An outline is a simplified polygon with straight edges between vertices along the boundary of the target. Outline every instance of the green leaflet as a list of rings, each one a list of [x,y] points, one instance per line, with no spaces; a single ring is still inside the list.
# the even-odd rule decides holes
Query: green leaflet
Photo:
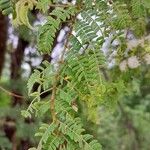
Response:
[[[72,119],[68,116],[66,116],[66,121],[64,122],[60,122],[59,130],[63,133],[64,133],[70,137],[70,139],[74,141],[74,142],[78,142],[79,146],[79,149],[88,150],[101,150],[102,147],[101,146],[96,140],[93,140],[93,136],[92,136],[88,134],[84,134],[84,130],[85,131],[82,127],[82,124],[80,118],[76,118]]]
[[[0,0],[0,9],[2,12],[3,13],[1,14],[8,15],[14,12],[13,6],[13,2],[12,4],[11,0]]]
[[[15,5],[16,16],[15,17],[13,21],[13,25],[16,27],[20,25],[25,25],[29,28],[32,29],[34,28],[30,25],[28,17],[28,11],[33,9],[33,8],[36,4],[37,3],[36,0],[19,0]]]
[[[36,8],[41,10],[45,13],[47,10],[47,6],[51,4],[52,3],[51,0],[39,0],[37,3],[37,4]]]
[[[53,44],[56,33],[57,33],[61,26],[62,22],[66,22],[64,21],[71,19],[69,18],[72,18],[70,17],[75,15],[77,11],[75,7],[70,7],[66,9],[62,8],[59,8],[55,7],[57,8],[53,10],[50,14],[51,15],[47,17],[47,21],[44,25],[39,28],[38,39],[38,49],[40,53],[49,53],[47,54],[51,53],[52,47],[53,49]]]
[[[38,50],[41,54],[50,54],[53,48],[54,41],[56,37],[56,34],[61,28],[62,23],[67,22],[69,27],[70,23],[72,28],[70,35],[67,40],[66,45],[68,51],[65,51],[65,57],[58,69],[55,69],[53,64],[47,62],[43,62],[43,66],[36,69],[29,79],[27,86],[29,95],[34,98],[26,111],[22,111],[22,115],[29,118],[33,112],[38,116],[43,115],[49,111],[52,105],[49,97],[42,101],[41,100],[42,89],[45,92],[50,91],[55,94],[54,99],[54,111],[56,116],[56,120],[51,121],[50,124],[42,124],[36,135],[40,137],[40,141],[37,148],[33,148],[30,150],[57,150],[58,148],[64,150],[102,150],[101,145],[90,135],[85,132],[80,118],[79,117],[78,102],[84,103],[84,105],[87,109],[87,118],[95,123],[97,120],[97,111],[100,105],[103,105],[106,101],[108,105],[112,106],[110,101],[117,101],[117,95],[124,87],[123,81],[119,83],[118,81],[112,83],[106,82],[100,69],[105,67],[105,57],[101,51],[102,45],[106,37],[113,33],[115,34],[114,39],[122,35],[125,30],[129,29],[135,31],[135,29],[140,28],[139,23],[143,21],[147,15],[147,10],[149,8],[147,0],[141,3],[140,0],[130,0],[131,7],[124,1],[114,1],[111,5],[102,0],[90,1],[92,0],[83,0],[83,6],[80,0],[77,1],[77,6],[68,4],[64,5],[59,1],[45,0],[34,1],[36,0],[19,0],[15,6],[16,16],[13,21],[15,26],[21,25],[25,25],[32,29],[34,28],[29,24],[28,11],[33,9],[34,6],[45,14],[49,8],[47,5],[52,5],[52,10],[46,17],[46,23],[38,28],[37,44]],[[5,0],[5,2],[0,2],[0,8],[3,10],[7,10],[9,1]],[[37,91],[32,91],[35,83],[39,84]],[[139,33],[140,36],[144,35],[145,24],[142,25],[143,32]],[[52,112],[48,115],[53,119]],[[122,51],[121,55],[124,55]],[[53,89],[57,90],[53,92]]]

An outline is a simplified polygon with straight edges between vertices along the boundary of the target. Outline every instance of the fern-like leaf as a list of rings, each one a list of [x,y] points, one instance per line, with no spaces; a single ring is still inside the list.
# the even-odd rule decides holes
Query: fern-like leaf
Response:
[[[82,127],[81,120],[78,118],[73,119],[75,120],[70,119],[67,115],[66,119],[67,118],[65,122],[60,122],[59,130],[63,133],[64,133],[70,137],[74,142],[78,142],[79,144],[80,149],[87,150],[101,150],[101,146],[97,141],[92,139],[93,137],[91,135],[87,134],[83,134],[84,130],[85,131]]]
[[[47,18],[47,22],[44,25],[39,28],[38,39],[38,49],[40,53],[50,53],[52,49],[55,35],[56,35],[56,32],[60,29],[61,23],[67,21],[65,20],[70,19],[71,16],[75,15],[76,9],[77,8],[71,7],[67,9],[59,8],[54,9],[50,14],[51,15]]]
[[[13,4],[11,0],[0,0],[0,9],[4,15],[8,15],[14,12]]]

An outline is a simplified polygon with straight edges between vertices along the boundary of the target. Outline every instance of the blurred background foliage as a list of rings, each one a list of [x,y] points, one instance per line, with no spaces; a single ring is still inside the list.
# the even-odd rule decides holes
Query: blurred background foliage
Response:
[[[120,55],[116,57],[115,65],[107,68],[106,80],[108,79],[115,84],[117,83],[116,89],[109,89],[109,81],[107,87],[108,85],[109,92],[105,98],[106,105],[108,99],[115,103],[108,107],[101,107],[99,111],[99,116],[100,124],[95,124],[86,120],[84,113],[81,113],[85,128],[90,132],[99,140],[102,145],[104,150],[149,150],[150,128],[150,55],[145,56],[145,52],[149,52],[150,47],[149,43],[145,43],[143,47],[138,42],[138,39],[133,43],[138,43],[136,47],[133,48],[131,44],[132,51],[129,52],[128,57]],[[21,115],[20,111],[28,106],[31,101],[27,96],[26,85],[29,76],[37,65],[41,64],[41,60],[51,60],[51,56],[47,55],[39,56],[36,50],[36,33],[33,33],[24,26],[20,26],[18,29],[14,29],[10,24],[11,16],[8,17],[4,16],[0,13],[0,88],[0,149],[5,150],[26,150],[37,143],[34,137],[34,134],[42,120],[49,121],[45,118],[40,118],[24,119]],[[33,10],[30,15],[31,22],[44,20],[36,10]],[[106,54],[111,55],[112,49],[116,48],[122,52],[127,46],[123,44],[121,46],[109,47],[110,51]],[[56,38],[53,44],[53,48],[58,44],[57,37],[61,31],[58,31]],[[146,35],[149,35],[150,28],[149,21],[147,24]],[[137,34],[141,34],[143,32],[143,28],[138,27]],[[50,93],[47,93],[42,95],[43,99]],[[139,62],[136,57],[131,56],[137,56],[141,58]],[[132,57],[131,63],[129,63],[129,57]],[[63,23],[62,29],[66,26]],[[123,39],[120,36],[120,41]],[[38,20],[40,16],[42,19]],[[115,94],[117,89],[117,95]],[[36,89],[36,84],[34,88]]]

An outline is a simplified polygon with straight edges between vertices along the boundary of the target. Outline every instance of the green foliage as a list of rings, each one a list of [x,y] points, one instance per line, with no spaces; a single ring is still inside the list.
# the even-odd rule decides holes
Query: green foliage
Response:
[[[40,132],[36,133],[35,137],[36,136],[41,136],[41,140],[38,147],[42,147],[45,149],[56,149],[59,147],[63,148],[64,149],[81,149],[94,150],[101,149],[101,147],[96,140],[92,140],[93,137],[91,135],[87,134],[83,134],[84,130],[82,127],[81,121],[80,118],[77,118],[73,119],[69,116],[67,114],[65,122],[59,121],[56,123],[51,123],[50,127],[48,124],[42,124],[40,128]],[[80,143],[78,147],[76,143]],[[64,143],[67,142],[67,145]],[[58,130],[55,129],[59,128],[58,129]]]
[[[25,25],[32,29],[34,28],[29,24],[28,14],[29,10],[33,10],[34,6],[41,11],[46,17],[46,23],[39,26],[38,31],[37,43],[38,51],[42,54],[50,54],[52,51],[57,32],[61,29],[62,24],[66,23],[70,30],[67,34],[60,60],[58,60],[57,67],[53,64],[48,62],[43,62],[43,66],[36,69],[28,81],[28,93],[33,99],[28,108],[22,111],[22,116],[31,118],[33,113],[38,117],[44,117],[48,112],[50,123],[42,123],[39,131],[35,135],[40,137],[40,141],[37,148],[32,148],[29,150],[54,150],[58,149],[69,150],[101,150],[102,148],[98,141],[93,139],[93,136],[89,135],[84,128],[83,123],[80,117],[80,112],[85,114],[87,119],[93,122],[99,123],[97,115],[98,115],[99,107],[104,105],[112,108],[112,104],[116,104],[123,94],[131,95],[129,94],[132,86],[136,92],[138,88],[136,80],[131,81],[130,74],[124,76],[120,71],[116,70],[115,75],[118,75],[118,76],[114,76],[110,69],[110,75],[111,79],[109,80],[104,71],[107,70],[106,63],[106,59],[101,49],[105,39],[111,34],[115,35],[112,40],[119,40],[121,46],[121,55],[118,49],[116,51],[122,56],[124,56],[124,49],[126,49],[126,36],[124,35],[124,31],[131,30],[135,36],[140,37],[145,35],[146,27],[146,21],[148,17],[149,6],[147,6],[147,0],[142,3],[133,0],[129,1],[120,0],[112,2],[108,2],[100,0],[94,1],[89,0],[77,1],[74,5],[69,3],[65,4],[61,3],[58,1],[50,1],[46,0],[42,1],[28,0],[19,0],[15,5],[15,9],[16,15],[13,21],[14,25]],[[41,94],[50,91],[50,96],[41,101]],[[53,8],[51,12],[48,15],[48,10],[47,5]],[[36,91],[32,91],[35,84],[39,85]],[[142,30],[139,31],[139,23],[142,22]],[[79,105],[82,105],[84,110],[80,110]],[[125,89],[126,85],[129,89]],[[120,77],[118,72],[122,75]],[[123,46],[121,45],[124,40]]]
[[[73,83],[68,83],[64,89],[62,89],[58,90],[58,94],[56,101],[56,113],[58,114],[58,118],[61,118],[58,120],[59,128],[59,132],[65,136],[69,136],[71,141],[77,142],[77,141],[81,144],[79,148],[88,149],[95,149],[101,146],[97,143],[96,145],[96,141],[91,141],[88,145],[89,138],[82,134],[83,129],[81,127],[81,122],[77,121],[80,118],[76,119],[71,118],[74,116],[75,110],[73,110],[73,106],[72,105],[73,99],[77,97],[78,96],[72,93],[76,93],[77,94],[76,88],[79,88],[79,83],[78,86],[73,88],[75,88],[74,92],[72,89],[72,84],[75,84]],[[32,74],[28,83],[29,93],[30,93],[33,86],[36,82],[40,84],[38,90],[30,95],[35,96],[34,101],[33,99],[32,103],[27,110],[28,111],[22,111],[22,113],[26,118],[27,116],[31,117],[31,112],[32,114],[33,110],[39,111],[41,112],[42,111],[41,107],[36,107],[41,104],[39,96],[41,94],[39,89],[44,88],[45,91],[47,86],[48,87],[51,85],[48,85],[47,81],[53,81],[53,77],[54,71],[51,71],[51,66],[48,62],[43,62],[46,66],[46,68],[45,69],[40,67],[40,71],[37,70]],[[52,142],[57,142],[55,143],[51,143],[51,141],[47,139],[53,139],[53,137],[47,135],[53,134],[51,135],[55,134],[55,129],[58,129],[58,124],[57,126],[53,123],[52,123],[49,128],[47,124],[47,128],[48,127],[43,134],[41,133],[37,133],[36,135],[40,135],[42,134],[42,138],[40,144],[44,139],[44,143],[45,143],[43,147],[49,147],[49,149],[55,145],[56,148],[62,144],[64,143],[58,143],[60,137],[55,137],[56,139]],[[83,88],[86,83],[87,82],[92,82],[89,80],[94,80],[90,77],[92,76],[93,78],[93,74],[87,76],[88,78],[89,79],[84,79],[85,83],[83,83]],[[80,95],[82,98],[85,92],[89,95],[89,98],[91,93],[88,93],[91,91],[85,89],[85,91],[82,95],[82,90]],[[96,71],[97,73],[97,68],[94,68],[94,65],[92,65],[92,69],[94,69],[90,71]],[[78,80],[81,85],[81,79],[80,81],[79,79],[81,78],[85,78],[85,76],[82,77],[78,76],[79,78]],[[43,103],[42,105],[46,106],[49,103],[45,102],[41,102]],[[88,107],[92,107],[92,103],[93,102],[89,101],[90,106]],[[70,142],[68,138],[66,139],[65,137],[64,141]],[[65,73],[68,73],[69,69],[68,72],[65,67],[62,69],[66,70]],[[50,109],[45,107],[44,107],[45,110]],[[63,141],[63,137],[61,137],[61,142]],[[74,82],[74,79],[72,79],[72,82]],[[41,128],[42,130],[43,128],[43,124]],[[57,127],[53,128],[53,125],[55,126]],[[74,148],[77,146],[74,142],[75,147]],[[87,86],[91,86],[93,85],[89,85]],[[84,73],[84,70],[80,70],[83,71]],[[95,62],[94,60],[93,63]],[[49,73],[51,72],[52,74]],[[93,91],[94,93],[94,88]],[[92,96],[95,94],[91,95]],[[63,130],[65,129],[66,131]],[[68,149],[70,148],[69,146]]]
[[[38,0],[38,2],[36,8],[39,9],[44,13],[46,13],[48,11],[47,8],[48,5],[52,4],[53,0]]]
[[[10,102],[10,98],[6,93],[2,92],[0,92],[0,98],[1,100],[0,107],[4,107],[8,105]]]
[[[10,0],[0,0],[0,9],[4,15],[10,15],[8,14],[13,13],[14,9],[13,8],[13,2]]]
[[[32,137],[37,129],[39,128],[37,128],[39,124],[39,122],[37,118],[34,123],[35,124],[31,123],[29,125],[26,121],[25,123],[24,120],[21,116],[20,111],[24,108],[20,108],[17,106],[13,108],[12,108],[8,105],[6,106],[0,107],[0,112],[1,110],[0,117],[1,121],[0,126],[0,128],[5,127],[2,125],[9,126],[9,124],[13,127],[14,125],[17,130],[16,131],[16,138],[18,139],[29,140],[33,143],[36,143],[36,139],[32,138]],[[12,149],[12,145],[11,140],[10,142],[3,131],[2,134],[0,130],[0,148],[5,149],[3,148],[10,150]],[[5,119],[5,117],[10,117],[13,119],[9,121],[7,121]],[[13,120],[16,120],[16,122],[13,122]],[[27,130],[24,130],[25,129]]]
[[[38,48],[40,53],[50,53],[52,49],[55,36],[56,36],[56,34],[60,28],[62,23],[70,19],[75,15],[77,11],[75,7],[70,7],[66,9],[62,8],[58,8],[54,9],[49,15],[51,15],[47,17],[47,21],[44,25],[39,28],[38,39]]]
[[[22,25],[26,25],[28,28],[33,29],[29,22],[28,15],[28,11],[33,9],[33,8],[36,4],[37,3],[36,0],[19,0],[15,5],[15,9],[16,13],[15,17],[13,21],[14,26]]]
[[[119,149],[126,149],[131,150],[134,148],[132,147],[137,147],[142,150],[147,150],[149,149],[149,145],[148,143],[150,135],[148,131],[150,125],[149,121],[150,109],[149,92],[146,90],[148,90],[150,86],[149,81],[149,73],[150,73],[145,66],[141,66],[142,69],[137,70],[140,72],[137,72],[130,70],[123,74],[118,75],[117,79],[118,78],[126,83],[126,91],[128,92],[122,92],[121,96],[120,94],[120,99],[119,104],[115,112],[111,114],[105,110],[104,112],[103,108],[100,112],[101,121],[100,128],[96,129],[94,129],[98,131],[98,135],[99,139],[100,140],[104,150],[108,150],[110,149],[114,150]],[[116,74],[112,74],[112,78],[113,76],[115,81],[116,79]],[[117,70],[117,68],[113,68],[112,72]],[[140,75],[143,74],[142,76]]]
[[[8,139],[6,138],[4,133],[2,132],[0,132],[0,148],[3,149],[11,149],[12,146]]]

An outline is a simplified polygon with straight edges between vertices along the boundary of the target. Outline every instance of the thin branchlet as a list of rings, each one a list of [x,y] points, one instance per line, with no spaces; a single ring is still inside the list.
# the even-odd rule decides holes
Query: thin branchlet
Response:
[[[57,121],[56,117],[55,106],[55,102],[57,91],[57,83],[59,82],[61,71],[61,66],[64,62],[64,56],[66,51],[68,47],[69,38],[71,35],[73,28],[73,27],[77,14],[73,17],[72,17],[69,24],[70,30],[67,35],[66,39],[67,39],[64,45],[64,48],[62,52],[61,57],[58,64],[58,69],[55,75],[54,81],[55,79],[52,89],[52,94],[50,100],[50,109],[52,117],[53,122]]]

